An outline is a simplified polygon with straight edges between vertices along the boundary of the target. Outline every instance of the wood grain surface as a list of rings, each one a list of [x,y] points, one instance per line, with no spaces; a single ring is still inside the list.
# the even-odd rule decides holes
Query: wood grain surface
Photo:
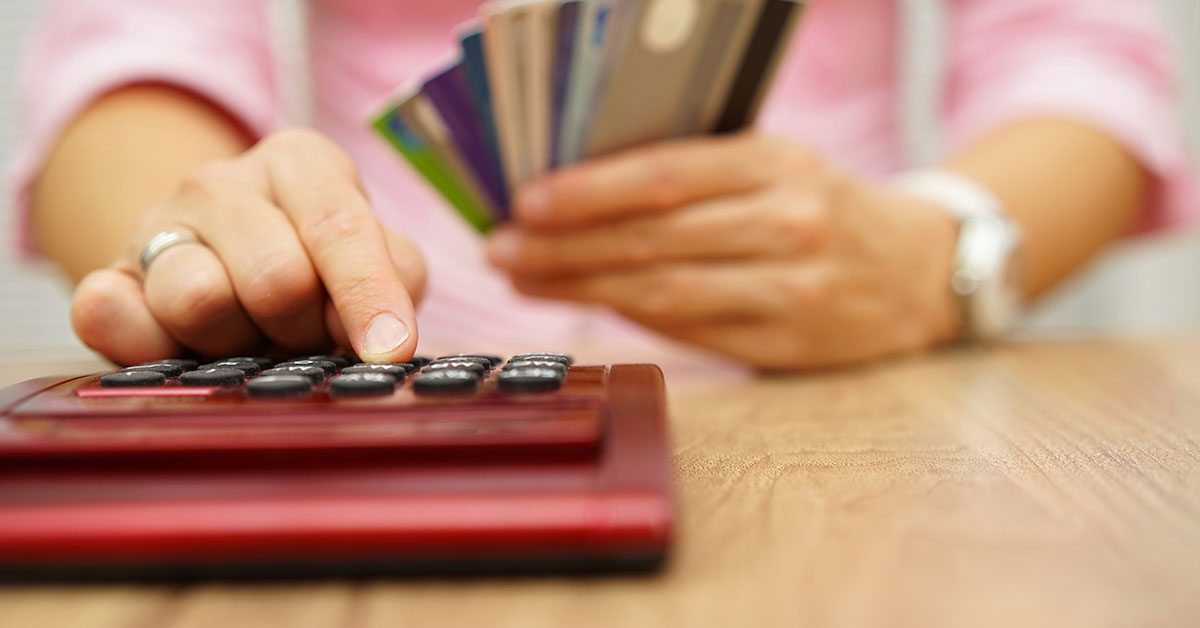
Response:
[[[1200,337],[1155,340],[1035,341],[991,349],[959,350],[843,372],[762,378],[677,378],[671,385],[680,528],[674,556],[664,574],[639,577],[424,579],[251,584],[23,586],[0,588],[0,625],[18,627],[169,627],[173,628],[455,626],[1200,626]],[[60,364],[38,363],[0,366],[0,385],[53,370]]]

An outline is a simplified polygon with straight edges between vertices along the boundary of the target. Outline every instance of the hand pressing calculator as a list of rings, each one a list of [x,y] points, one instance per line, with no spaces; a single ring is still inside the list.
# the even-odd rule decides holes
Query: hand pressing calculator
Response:
[[[261,357],[230,358],[203,365],[184,359],[158,361],[103,374],[35,379],[0,390],[0,575],[7,579],[273,577],[503,571],[650,570],[662,564],[670,541],[673,517],[663,377],[656,365],[577,365],[565,354],[524,354],[505,361],[496,356],[462,354],[395,364],[356,364],[339,356],[316,356],[277,363]]]

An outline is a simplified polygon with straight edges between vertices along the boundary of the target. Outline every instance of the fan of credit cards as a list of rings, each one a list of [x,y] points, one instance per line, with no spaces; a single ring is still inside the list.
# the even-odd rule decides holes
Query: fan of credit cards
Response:
[[[374,128],[473,226],[483,232],[509,218],[511,193],[522,183],[548,171],[591,157],[650,142],[689,135],[735,131],[751,124],[805,5],[799,0],[534,0],[483,3],[478,20],[461,31],[459,58],[419,84],[403,91],[373,122]]]

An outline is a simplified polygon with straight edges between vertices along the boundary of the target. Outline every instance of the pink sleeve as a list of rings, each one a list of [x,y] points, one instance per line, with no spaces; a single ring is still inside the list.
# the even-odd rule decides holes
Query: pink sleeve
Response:
[[[263,134],[274,124],[277,114],[276,90],[265,3],[255,0],[50,0],[25,54],[19,79],[21,136],[12,173],[13,207],[18,213],[18,251],[32,253],[27,225],[30,184],[65,126],[95,99],[122,85],[147,81],[171,83],[198,94],[226,110],[254,133]]]
[[[960,146],[1006,120],[1037,115],[1063,115],[1094,125],[1123,143],[1157,179],[1151,202],[1139,228],[1143,230],[1200,219],[1200,195],[1176,118],[1177,86],[1171,51],[1152,0],[952,0],[951,51],[946,104],[951,146]]]

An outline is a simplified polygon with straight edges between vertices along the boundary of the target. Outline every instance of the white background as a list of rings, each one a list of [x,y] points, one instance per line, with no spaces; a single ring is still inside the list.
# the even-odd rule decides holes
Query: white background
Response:
[[[1132,332],[1196,327],[1200,319],[1200,233],[1196,230],[1123,243],[1104,256],[1086,272],[1040,304],[1028,324],[1041,329],[1099,329]],[[7,194],[0,197],[0,291],[0,352],[69,357],[84,351],[71,334],[67,318],[69,287],[48,266],[14,261],[10,249],[13,222]],[[0,163],[8,164],[16,127],[14,104],[16,58],[40,4],[34,0],[0,0]],[[1172,27],[1174,40],[1185,69],[1185,129],[1195,153],[1200,155],[1200,3],[1195,0],[1159,0]],[[919,22],[926,23],[933,0],[905,0],[914,6]],[[932,55],[918,47],[909,56],[923,64]],[[278,14],[287,12],[286,2],[276,0]],[[919,69],[914,76],[917,84],[921,84]],[[921,121],[915,120],[913,126],[921,129]],[[918,88],[916,101],[923,99]]]

